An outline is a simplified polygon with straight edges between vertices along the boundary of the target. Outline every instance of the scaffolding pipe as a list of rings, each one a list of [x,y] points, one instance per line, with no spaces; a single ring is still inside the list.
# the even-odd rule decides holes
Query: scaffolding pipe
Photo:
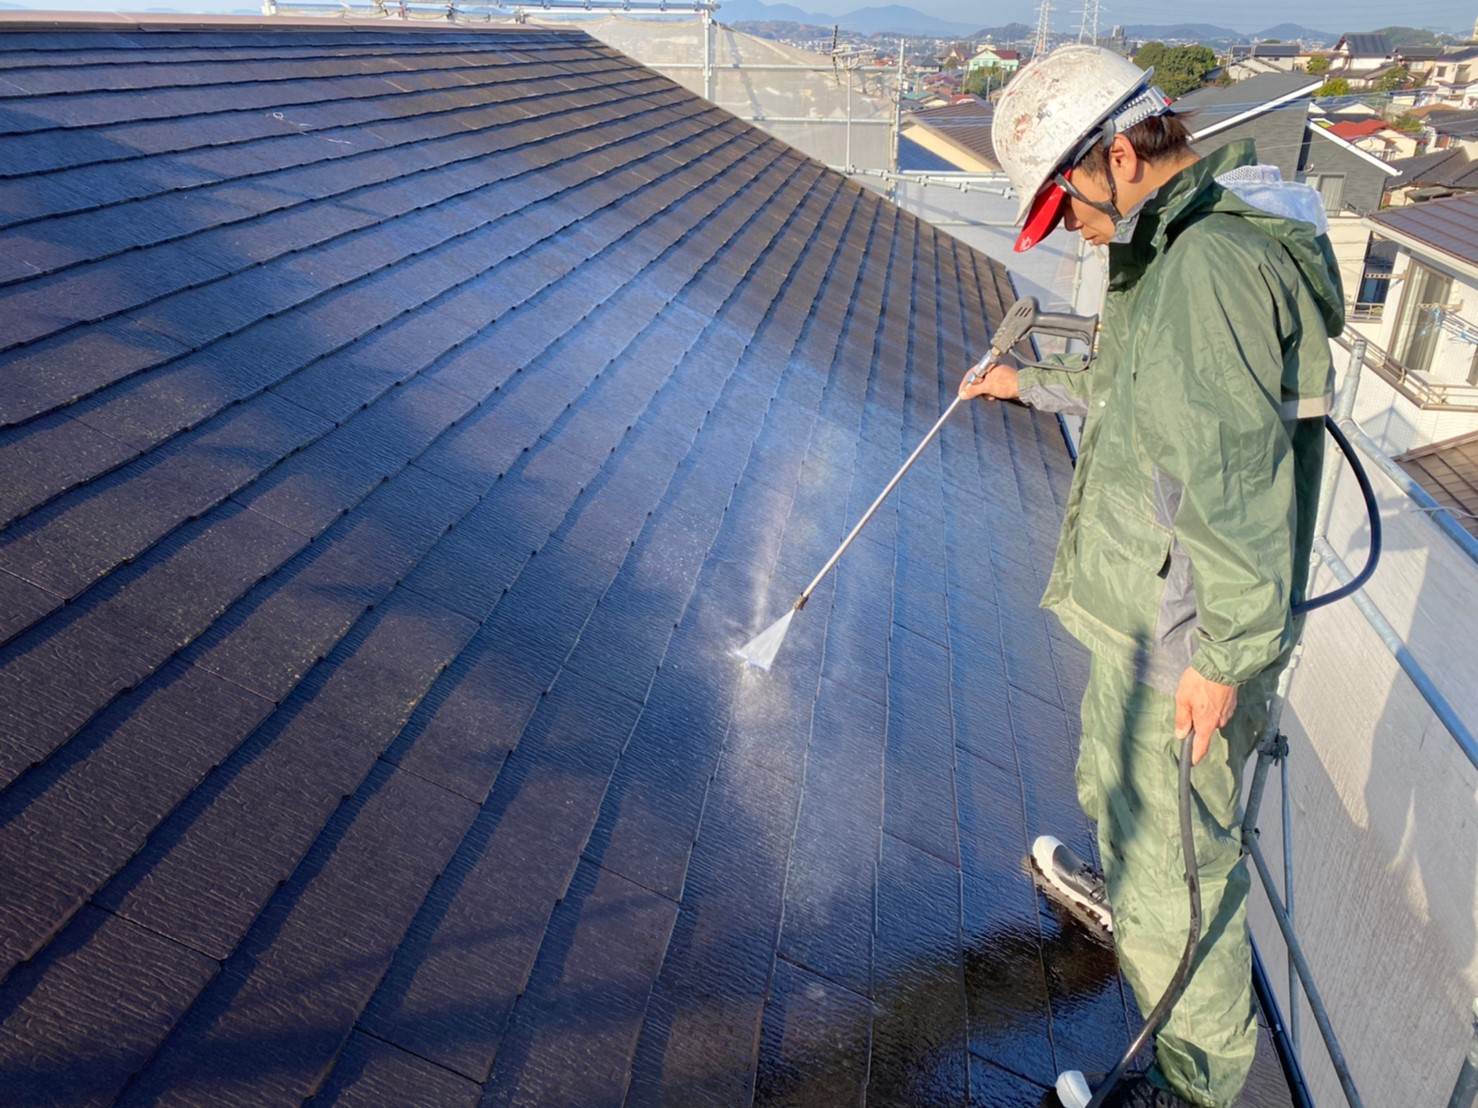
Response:
[[[1478,742],[1402,641],[1399,634],[1364,592],[1360,589],[1351,597],[1423,697],[1472,764],[1478,769]],[[1355,577],[1325,538],[1315,538],[1315,545],[1322,559],[1341,583],[1347,583]]]
[[[1284,909],[1255,835],[1246,840],[1245,845],[1255,864],[1291,956],[1294,960],[1314,1017],[1324,1041],[1347,1101],[1352,1108],[1363,1108],[1363,1103],[1357,1091],[1341,1048],[1336,1038],[1321,996],[1288,917]]]
[[[1381,450],[1379,446],[1352,421],[1341,421],[1340,425],[1352,442],[1423,511],[1429,515],[1437,526],[1471,558],[1478,563],[1478,539],[1464,529],[1454,516],[1434,500],[1424,489]]]
[[[713,45],[712,38],[713,21],[711,10],[705,9],[703,13],[703,56],[704,98],[712,102],[714,98]]]

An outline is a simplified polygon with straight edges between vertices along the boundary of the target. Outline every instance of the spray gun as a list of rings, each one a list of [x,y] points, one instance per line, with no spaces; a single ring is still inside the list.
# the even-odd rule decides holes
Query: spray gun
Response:
[[[1068,313],[1052,313],[1042,312],[1035,297],[1028,296],[1017,300],[1007,312],[993,337],[990,350],[973,368],[968,382],[973,383],[982,372],[1031,334],[1040,334],[1081,341],[1091,350],[1096,335],[1098,316],[1081,316]],[[1022,362],[1023,366],[1044,367],[1040,362]],[[1065,368],[1060,365],[1046,368]],[[1086,358],[1082,368],[1087,366]]]

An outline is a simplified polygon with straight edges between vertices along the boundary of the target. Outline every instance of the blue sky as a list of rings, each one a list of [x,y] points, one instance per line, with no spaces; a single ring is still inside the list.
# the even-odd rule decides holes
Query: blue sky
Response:
[[[1108,0],[1102,3],[1100,25],[1105,29],[1114,24],[1170,24],[1184,22],[1208,23],[1251,34],[1285,21],[1332,33],[1367,30],[1395,24],[1470,33],[1478,14],[1478,0],[1420,0],[1396,5],[1387,0],[1349,0],[1337,4],[1324,0],[1289,0],[1285,2],[1217,3],[1196,2],[1178,3],[1173,0]],[[979,27],[1017,22],[1035,24],[1037,10],[1032,0],[1016,3],[981,3],[977,0],[787,0],[803,10],[832,15],[896,2],[944,19]],[[238,10],[258,10],[255,0],[11,0],[0,5],[54,10],[139,11],[152,8],[211,13]],[[1053,0],[1054,27],[1064,31],[1077,29],[1084,0]]]
[[[1421,0],[1399,4],[1384,0],[1350,0],[1336,4],[1323,0],[1289,0],[1285,2],[1217,3],[1196,2],[1178,3],[1173,0],[1101,0],[1100,26],[1146,24],[1207,23],[1251,34],[1286,21],[1334,34],[1398,25],[1471,32],[1478,13],[1476,0]],[[1036,3],[983,4],[976,0],[788,0],[802,9],[835,14],[896,2],[944,19],[981,26],[1018,22],[1036,24]],[[1054,28],[1065,31],[1079,27],[1084,0],[1053,0]]]

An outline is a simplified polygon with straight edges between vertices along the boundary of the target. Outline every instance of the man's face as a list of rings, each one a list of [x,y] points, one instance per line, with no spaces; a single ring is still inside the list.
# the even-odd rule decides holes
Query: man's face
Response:
[[[1067,230],[1079,232],[1090,245],[1104,245],[1111,241],[1116,232],[1116,223],[1107,213],[1086,203],[1069,193],[1063,214],[1063,225]],[[1099,179],[1080,167],[1067,175],[1074,190],[1090,201],[1105,202],[1111,200],[1111,191],[1106,180]]]

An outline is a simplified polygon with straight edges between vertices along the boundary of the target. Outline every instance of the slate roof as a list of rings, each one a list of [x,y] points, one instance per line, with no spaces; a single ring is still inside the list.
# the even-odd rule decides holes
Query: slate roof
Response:
[[[1396,457],[1394,461],[1442,506],[1453,512],[1456,519],[1469,533],[1478,536],[1478,432],[1473,432],[1423,447]]]
[[[925,1058],[930,1080],[1004,1095],[1051,1080],[1054,1004],[1060,1045],[1123,1037],[1126,1008],[1110,964],[1089,940],[1076,994],[1000,958],[1056,942],[1065,958],[1085,942],[1043,920],[1018,862],[1026,847],[1012,713],[1045,770],[1029,793],[1034,817],[1070,801],[1067,704],[1082,666],[1034,610],[1069,468],[1057,427],[1017,409],[981,408],[952,429],[805,613],[773,675],[744,674],[725,652],[780,612],[938,411],[1010,292],[1000,267],[578,32],[360,27],[8,30],[1,59],[4,247],[0,716],[0,1081],[10,1097],[245,1102],[472,1103],[479,1097],[548,1104],[719,1097],[750,1086],[904,1088]],[[1010,983],[1011,1021],[966,1007]],[[839,1043],[811,1072],[810,1027]],[[918,1036],[949,1050],[936,1066]]]
[[[929,129],[946,141],[993,165],[998,165],[991,137],[993,109],[978,97],[971,95],[949,105],[909,112],[908,119]]]
[[[1392,166],[1400,170],[1401,174],[1398,184],[1402,187],[1411,186],[1425,187],[1430,186],[1450,187],[1457,189],[1478,189],[1478,163],[1471,159],[1465,150],[1459,147],[1391,162]]]
[[[1378,211],[1366,217],[1378,231],[1388,229],[1420,244],[1435,257],[1446,256],[1472,266],[1478,266],[1478,193],[1470,193]]]
[[[1193,90],[1177,99],[1174,105],[1177,111],[1194,111],[1195,115],[1190,124],[1193,130],[1200,130],[1215,123],[1248,113],[1286,97],[1318,87],[1318,82],[1304,73],[1279,73],[1260,74],[1224,87],[1206,86]],[[1305,98],[1298,97],[1285,106],[1297,111],[1308,111]]]
[[[1334,47],[1337,52],[1343,48],[1351,57],[1385,57],[1391,54],[1392,50],[1388,37],[1384,34],[1345,34]]]
[[[1470,138],[1478,136],[1478,110],[1467,112],[1454,112],[1434,113],[1426,118],[1426,122],[1437,134],[1457,138]]]
[[[1037,610],[1070,474],[1056,422],[1014,406],[974,405],[946,429],[795,622],[775,671],[745,672],[728,652],[783,611],[942,409],[1012,292],[999,265],[576,30],[108,17],[93,30],[0,22],[0,174],[0,520],[0,1085],[10,1102],[372,1105],[750,1103],[1033,1104],[1064,1064],[1106,1068],[1134,1024],[1108,948],[1041,902],[1021,868],[1029,830],[1046,826],[1091,853],[1070,777],[1084,658]],[[1252,1104],[1287,1103],[1265,1065]]]

